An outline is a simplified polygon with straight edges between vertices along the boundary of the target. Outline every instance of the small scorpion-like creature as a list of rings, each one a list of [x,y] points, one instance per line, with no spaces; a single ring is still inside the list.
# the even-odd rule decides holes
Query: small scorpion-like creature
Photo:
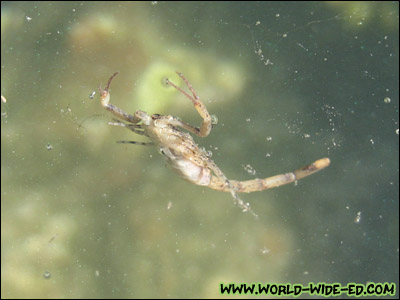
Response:
[[[311,164],[295,171],[262,179],[254,179],[245,181],[229,180],[211,158],[211,155],[197,145],[190,134],[179,129],[180,128],[201,137],[207,137],[216,121],[209,113],[206,107],[200,100],[192,86],[182,74],[177,72],[179,76],[186,84],[192,95],[186,92],[167,79],[165,83],[176,89],[190,100],[203,120],[200,127],[193,126],[174,116],[157,114],[149,115],[145,111],[138,110],[132,115],[125,112],[121,109],[110,103],[110,83],[119,72],[115,72],[110,78],[105,88],[99,87],[101,103],[103,107],[125,122],[119,121],[108,123],[112,125],[124,127],[137,134],[148,137],[152,142],[118,141],[118,143],[127,143],[143,145],[155,145],[166,158],[168,162],[178,174],[188,181],[194,184],[208,187],[215,190],[229,192],[243,211],[248,211],[257,216],[251,209],[249,203],[245,203],[237,193],[247,193],[269,189],[297,181],[329,166],[330,158],[324,158],[317,160]]]

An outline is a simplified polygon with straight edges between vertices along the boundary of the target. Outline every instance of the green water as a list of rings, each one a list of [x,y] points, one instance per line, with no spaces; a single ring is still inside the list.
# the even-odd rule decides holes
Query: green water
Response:
[[[1,260],[1,298],[55,298],[220,297],[219,283],[248,283],[369,282],[398,282],[399,234],[399,174],[398,3],[338,3],[167,3],[154,1],[145,3],[29,2],[1,2],[1,93],[7,101],[1,103]],[[155,148],[116,144],[118,140],[146,140],[122,128],[106,125],[113,118],[100,106],[97,89],[116,71],[120,72],[112,83],[111,102],[129,112],[137,110],[178,116],[187,122],[198,125],[201,120],[188,100],[163,84],[166,77],[180,83],[174,73],[177,69],[187,77],[211,113],[218,116],[219,122],[207,139],[196,138],[197,142],[213,153],[213,159],[229,178],[241,180],[266,177],[296,169],[322,157],[329,157],[333,163],[328,169],[288,186],[241,196],[259,216],[258,221],[234,205],[231,195],[187,183],[166,167],[162,157]],[[97,92],[94,99],[88,99],[93,90]]]

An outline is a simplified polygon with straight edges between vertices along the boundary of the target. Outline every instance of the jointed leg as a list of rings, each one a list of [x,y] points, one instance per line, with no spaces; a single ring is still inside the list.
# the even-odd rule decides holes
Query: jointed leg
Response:
[[[272,188],[291,183],[298,180],[315,173],[329,166],[330,162],[329,158],[322,158],[309,165],[306,166],[293,172],[277,175],[263,179],[256,179],[244,181],[229,180],[231,184],[236,192],[243,192],[248,193],[257,191],[261,191],[267,189]],[[209,185],[209,187],[213,189],[227,192],[231,192],[231,190],[220,176],[213,176]]]
[[[116,122],[110,122],[107,124],[115,126],[120,126],[128,129],[132,131],[137,134],[141,135],[148,136],[144,131],[140,130],[141,128],[141,126],[136,124],[127,124],[122,122],[118,120],[113,120]],[[147,146],[152,146],[155,144],[152,142],[147,142],[127,141],[117,141],[117,143],[127,143],[140,145]]]
[[[145,146],[152,146],[155,144],[152,142],[145,142],[129,141],[117,141],[117,143],[124,144],[135,144]]]
[[[168,116],[170,124],[174,126],[180,127],[194,134],[199,135],[199,128],[198,128],[187,123],[183,121],[179,118],[170,116]],[[172,119],[170,118],[172,117]]]
[[[184,128],[201,137],[205,137],[208,136],[212,128],[212,119],[205,106],[200,100],[191,84],[187,80],[182,73],[178,72],[177,73],[186,84],[191,92],[193,96],[189,95],[188,93],[184,91],[173,83],[167,79],[167,84],[173,87],[179,91],[192,101],[195,108],[198,112],[201,117],[202,117],[203,121],[200,128],[189,125],[190,129]]]
[[[109,103],[110,101],[110,94],[109,90],[112,79],[119,73],[115,72],[110,78],[104,90],[99,85],[100,97],[101,105],[107,110],[111,112],[116,116],[122,119],[131,123],[137,123],[142,120],[137,115],[133,116],[125,112],[121,109]]]
[[[149,136],[143,131],[141,126],[136,124],[127,124],[120,121],[114,119],[115,122],[110,122],[107,124],[114,126],[120,126],[128,129],[132,131],[137,134],[147,136]]]

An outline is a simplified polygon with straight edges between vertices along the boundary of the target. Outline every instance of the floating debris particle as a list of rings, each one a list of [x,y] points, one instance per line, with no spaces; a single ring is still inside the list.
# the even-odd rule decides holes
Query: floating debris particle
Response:
[[[272,251],[264,246],[261,250],[260,248],[260,252],[263,254],[268,254]]]
[[[48,242],[49,243],[53,242],[54,240],[58,235],[59,234],[54,234],[56,235],[52,236]]]
[[[243,165],[243,167],[249,174],[254,175],[256,174],[256,172],[250,164],[246,164],[248,165]]]
[[[94,90],[89,96],[89,99],[94,99],[94,97],[96,93]]]
[[[361,211],[357,212],[357,214],[354,220],[354,223],[358,224],[359,222],[360,224],[361,218]]]

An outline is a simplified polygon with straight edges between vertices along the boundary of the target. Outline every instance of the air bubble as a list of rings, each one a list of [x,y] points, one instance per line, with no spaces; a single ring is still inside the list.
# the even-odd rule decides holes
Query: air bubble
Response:
[[[211,124],[213,125],[217,125],[218,123],[218,119],[216,115],[211,115]]]
[[[46,279],[50,279],[51,277],[51,273],[49,271],[45,271],[43,275],[44,278]]]

